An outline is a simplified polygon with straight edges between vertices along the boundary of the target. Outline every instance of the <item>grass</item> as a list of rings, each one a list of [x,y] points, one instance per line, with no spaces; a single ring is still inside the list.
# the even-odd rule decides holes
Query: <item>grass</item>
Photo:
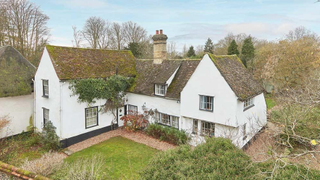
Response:
[[[266,94],[265,97],[266,102],[267,106],[267,108],[268,110],[272,108],[276,105],[277,105],[274,97],[270,94]]]
[[[90,147],[81,151],[75,153],[65,159],[65,161],[71,163],[79,158],[91,157],[98,154],[103,158],[105,162],[105,166],[107,174],[113,179],[139,179],[138,172],[144,168],[147,164],[150,158],[151,158],[159,151],[147,146],[130,140],[119,136],[118,137],[114,137],[99,144]]]
[[[36,159],[41,157],[41,155],[48,151],[44,149],[41,145],[40,146],[39,139],[40,138],[38,135],[29,132],[25,133],[24,133],[4,139],[0,139],[0,161],[17,166],[20,166],[27,157],[30,160]]]

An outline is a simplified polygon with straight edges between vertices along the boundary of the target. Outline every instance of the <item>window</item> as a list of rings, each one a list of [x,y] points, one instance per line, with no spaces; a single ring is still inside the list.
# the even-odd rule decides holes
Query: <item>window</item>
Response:
[[[155,112],[154,119],[155,117],[156,122],[157,122],[161,124],[174,127],[178,129],[179,129],[179,117],[175,116],[173,116],[166,114],[158,112]]]
[[[170,116],[170,117],[172,124],[171,126],[179,129],[179,117],[174,116]]]
[[[215,126],[215,124],[213,123],[206,122],[202,122],[201,133],[201,135],[210,136],[208,137],[214,136]]]
[[[169,125],[170,127],[170,119],[169,115],[165,114],[161,114],[161,118],[160,123],[165,125]]]
[[[164,85],[159,84],[155,84],[155,95],[159,95],[164,96],[166,92],[165,93],[166,89],[166,86]]]
[[[250,109],[249,108],[254,106],[253,102],[253,98],[251,98],[244,101],[244,110]]]
[[[128,114],[132,114],[131,115],[138,113],[138,107],[133,105],[127,105],[128,110]]]
[[[85,111],[85,124],[86,128],[88,128],[93,127],[98,125],[98,107],[89,107],[91,108],[86,108]]]
[[[192,132],[193,134],[197,134],[198,132],[198,120],[194,119],[193,122],[193,131]]]
[[[43,97],[49,97],[49,85],[48,80],[42,80],[43,90]]]
[[[49,109],[43,108],[43,127],[45,127],[45,125],[49,120]]]
[[[206,96],[200,95],[200,110],[211,111],[213,111],[213,97],[209,96]]]

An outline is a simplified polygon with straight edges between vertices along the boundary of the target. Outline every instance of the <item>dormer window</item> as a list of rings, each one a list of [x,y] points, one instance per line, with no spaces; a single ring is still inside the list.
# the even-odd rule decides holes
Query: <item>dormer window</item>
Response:
[[[254,103],[253,98],[251,98],[244,101],[244,111],[254,106]]]
[[[155,84],[155,95],[164,96],[166,92],[166,86],[163,84]]]

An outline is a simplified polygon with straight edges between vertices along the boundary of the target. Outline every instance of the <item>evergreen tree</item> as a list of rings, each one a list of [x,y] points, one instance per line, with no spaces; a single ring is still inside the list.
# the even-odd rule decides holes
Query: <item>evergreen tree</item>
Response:
[[[193,45],[192,47],[191,45],[187,53],[187,57],[191,57],[196,55],[195,52]]]
[[[232,41],[229,46],[228,49],[228,55],[235,55],[233,54],[239,55],[238,46],[239,45],[237,45],[235,40],[232,40]]]
[[[253,59],[254,57],[254,53],[255,49],[252,42],[252,38],[250,36],[244,40],[244,43],[242,47],[241,54],[241,59],[244,65],[247,67],[247,62]]]
[[[209,38],[208,38],[205,44],[204,52],[207,53],[213,53],[214,47],[212,40]]]
[[[131,42],[127,45],[129,46],[124,49],[126,50],[130,50],[134,56],[134,57],[139,58],[142,56],[141,47],[142,46],[138,43],[134,42]]]

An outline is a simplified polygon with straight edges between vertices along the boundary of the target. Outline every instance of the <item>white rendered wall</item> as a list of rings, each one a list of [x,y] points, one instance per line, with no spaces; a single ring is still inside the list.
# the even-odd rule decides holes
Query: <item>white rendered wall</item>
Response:
[[[237,98],[236,96],[218,70],[208,55],[205,55],[201,61],[193,74],[190,79],[181,93],[181,114],[182,116],[221,124],[226,125],[237,127],[238,123],[236,118],[237,106]],[[199,102],[200,100],[199,95],[214,96],[214,108],[213,112],[199,110]]]
[[[105,113],[101,112],[98,113],[98,126],[91,127],[86,129],[85,124],[85,109],[89,105],[86,103],[78,103],[78,96],[71,96],[72,92],[69,88],[69,82],[61,82],[61,131],[61,139],[69,138],[72,137],[108,126],[110,126],[112,121],[115,117],[109,112]],[[90,105],[90,107],[98,106],[99,110],[105,104],[106,100],[96,100],[96,103]]]
[[[166,99],[162,97],[150,96],[143,95],[131,93],[127,93],[126,98],[129,100],[125,103],[128,104],[138,106],[138,109],[139,113],[143,113],[142,107],[145,103],[145,105],[147,109],[148,110],[152,109],[153,110],[157,109],[157,111],[170,115],[176,116],[180,117],[180,103],[176,100]],[[181,127],[181,117],[179,120],[179,127]]]
[[[45,48],[36,73],[35,78],[34,88],[35,92],[35,126],[39,132],[43,127],[43,108],[49,109],[49,119],[57,129],[56,130],[58,136],[61,137],[60,118],[60,81],[56,73],[48,53],[46,48]],[[49,98],[42,97],[43,94],[42,79],[49,80]]]
[[[27,130],[27,126],[29,126],[29,119],[33,114],[33,93],[29,95],[10,97],[8,97],[0,98],[0,117],[2,117],[6,116],[9,118],[10,122],[2,131],[0,134],[0,138],[15,135]]]

